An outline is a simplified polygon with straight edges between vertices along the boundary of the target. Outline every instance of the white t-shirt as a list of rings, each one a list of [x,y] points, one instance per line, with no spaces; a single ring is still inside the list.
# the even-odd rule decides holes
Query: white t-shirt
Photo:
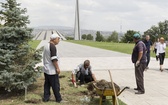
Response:
[[[166,44],[165,43],[161,44],[163,43],[159,43],[157,48],[157,52],[156,55],[159,55],[159,53],[164,53],[166,49]]]
[[[56,74],[56,69],[54,65],[53,64],[52,60],[57,60],[58,62],[57,50],[55,46],[56,45],[50,44],[52,43],[48,43],[44,46],[43,57],[43,62],[44,68],[43,69],[44,73],[49,74],[47,75],[52,75]]]
[[[84,68],[84,64],[81,64],[76,67],[78,68],[75,68],[72,72],[72,74],[77,74],[77,72],[81,69],[79,68]],[[88,75],[88,71],[89,73],[88,69],[89,68],[85,69],[85,74]],[[92,67],[90,65],[90,70],[92,73],[93,75]]]
[[[155,42],[155,46],[154,46],[156,50],[158,47],[160,42]]]

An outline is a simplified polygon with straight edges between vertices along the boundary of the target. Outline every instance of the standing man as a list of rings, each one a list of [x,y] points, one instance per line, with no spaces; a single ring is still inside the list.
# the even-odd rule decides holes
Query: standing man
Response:
[[[57,50],[55,45],[57,45],[59,43],[60,39],[59,35],[56,34],[52,34],[50,38],[50,42],[45,45],[44,47],[43,56],[44,72],[45,81],[44,86],[44,96],[43,101],[45,102],[49,101],[50,95],[51,95],[50,91],[50,87],[52,87],[53,92],[56,99],[56,102],[60,103],[62,99],[60,93],[60,88],[59,77],[60,71],[58,63],[58,59]]]
[[[153,44],[151,40],[150,41],[150,36],[148,35],[146,35],[146,37],[144,41],[145,45],[146,45],[147,51],[146,55],[147,59],[146,70],[149,69],[148,64],[149,66],[150,58],[150,53],[151,47]]]
[[[137,33],[133,35],[134,41],[136,43],[132,53],[132,62],[134,63],[135,69],[135,76],[136,80],[137,88],[135,88],[133,89],[139,91],[134,93],[136,94],[143,94],[145,93],[144,84],[144,75],[143,73],[146,67],[146,47],[144,43],[140,40],[140,34]]]

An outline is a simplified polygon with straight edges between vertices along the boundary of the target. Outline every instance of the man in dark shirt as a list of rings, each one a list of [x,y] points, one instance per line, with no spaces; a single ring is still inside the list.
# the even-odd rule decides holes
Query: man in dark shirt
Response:
[[[132,53],[132,62],[134,63],[135,69],[135,73],[137,88],[135,88],[133,89],[139,91],[134,94],[143,94],[145,93],[144,84],[144,80],[143,76],[144,77],[143,73],[146,67],[146,47],[144,43],[140,40],[140,34],[137,33],[133,35],[134,41],[136,43]]]
[[[146,37],[144,41],[145,46],[146,44],[147,52],[146,54],[147,60],[146,70],[149,69],[148,64],[149,66],[150,58],[150,51],[151,47],[153,44],[151,40],[150,41],[150,36],[148,35],[146,35]]]

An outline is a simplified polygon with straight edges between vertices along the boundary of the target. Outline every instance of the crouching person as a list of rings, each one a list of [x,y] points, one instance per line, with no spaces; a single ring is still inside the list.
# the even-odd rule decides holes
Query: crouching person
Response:
[[[94,81],[96,81],[95,75],[93,74],[92,69],[90,65],[90,61],[89,60],[85,60],[83,64],[78,65],[78,67],[72,71],[72,82],[76,88],[76,81],[77,83],[79,79],[80,82],[80,85]]]

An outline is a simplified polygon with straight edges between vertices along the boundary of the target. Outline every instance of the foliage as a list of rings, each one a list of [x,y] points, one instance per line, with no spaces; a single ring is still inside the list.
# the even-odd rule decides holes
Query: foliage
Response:
[[[134,31],[135,30],[128,30],[124,35],[121,40],[122,42],[127,43],[132,43],[133,41],[133,35],[138,32]]]
[[[86,40],[87,39],[87,35],[85,34],[83,34],[82,37],[83,40]]]
[[[96,41],[101,42],[105,41],[104,37],[102,36],[104,35],[101,35],[100,31],[97,31],[96,34]]]
[[[167,40],[168,40],[168,20],[166,20],[162,22],[159,22],[157,26],[156,25],[150,26],[152,27],[143,33],[146,35],[150,35],[150,36],[153,41],[162,36],[163,37]]]
[[[93,36],[90,34],[87,35],[87,40],[93,40]]]
[[[118,33],[115,31],[113,31],[111,35],[107,38],[107,42],[118,42]]]
[[[91,34],[85,35],[87,34],[83,34],[82,37],[83,40],[93,40],[93,36]]]
[[[19,8],[20,4],[17,3],[16,0],[6,0],[6,3],[1,3],[2,8],[3,8],[0,12],[0,16],[3,21],[4,19],[4,23],[3,27],[0,27],[0,87],[5,87],[6,90],[10,91],[13,89],[22,89],[36,81],[37,76],[39,75],[40,67],[36,67],[36,64],[40,62],[41,60],[41,50],[36,50],[34,49],[28,44],[31,39],[32,41],[33,36],[31,35],[32,31],[32,29],[27,27],[27,24],[29,24],[28,16],[24,15],[27,11],[24,7],[24,9]]]
[[[64,37],[68,40],[74,40],[74,38],[72,37]]]

